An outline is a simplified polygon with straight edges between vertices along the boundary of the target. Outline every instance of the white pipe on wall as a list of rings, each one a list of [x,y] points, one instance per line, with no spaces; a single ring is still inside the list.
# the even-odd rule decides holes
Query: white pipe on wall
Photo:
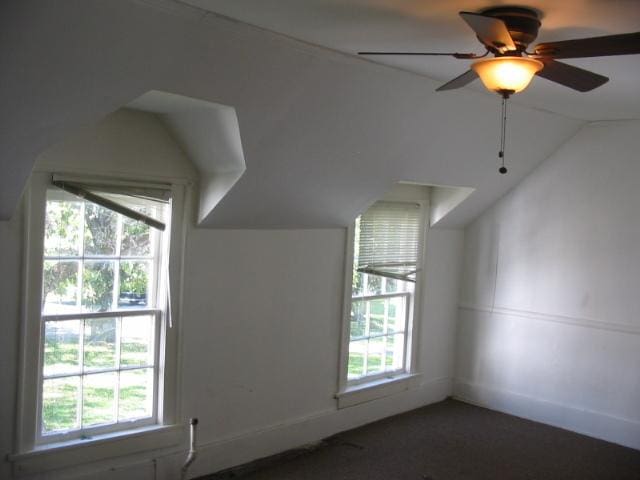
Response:
[[[186,478],[187,471],[190,466],[195,460],[197,455],[196,446],[196,427],[198,423],[198,418],[190,418],[190,445],[187,457],[181,469],[181,480],[185,480]]]

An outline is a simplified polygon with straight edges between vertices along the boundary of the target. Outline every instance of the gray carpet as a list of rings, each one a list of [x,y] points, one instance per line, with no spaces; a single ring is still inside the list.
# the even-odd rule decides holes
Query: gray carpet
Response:
[[[303,449],[289,452],[206,477],[209,480],[240,478],[244,480],[476,480],[520,479],[640,480],[640,451],[627,448],[574,433],[452,400],[442,402],[389,418],[329,438],[313,449]]]

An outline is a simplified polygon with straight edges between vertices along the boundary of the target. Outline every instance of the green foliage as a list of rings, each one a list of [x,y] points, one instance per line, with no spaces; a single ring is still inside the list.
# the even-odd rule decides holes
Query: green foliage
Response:
[[[45,341],[45,349],[44,360],[45,366],[66,365],[71,368],[79,366],[79,347],[77,342],[73,343],[62,343],[53,339],[47,338]]]
[[[371,295],[377,295],[382,293],[382,277],[375,275],[368,275],[367,293]]]
[[[358,296],[363,294],[363,274],[359,272],[358,273],[354,267],[352,277],[352,296]]]
[[[145,343],[139,342],[122,342],[121,347],[121,365],[126,366],[144,365],[147,363],[148,353],[148,347]]]
[[[43,414],[43,427],[46,432],[73,428],[76,424],[77,400],[77,386],[72,382],[68,382],[64,380],[45,381],[44,391]]]
[[[148,401],[152,393],[150,389],[149,379],[147,370],[133,370],[120,375],[122,376],[129,376],[129,381],[125,380],[123,385],[122,380],[120,390],[119,413],[119,419],[139,418],[152,414],[147,409],[149,405]]]
[[[47,295],[52,294],[63,299],[67,298],[72,302],[74,301],[72,292],[77,283],[77,276],[78,262],[72,261],[45,261],[43,269],[43,305],[47,300]]]
[[[87,202],[85,204],[85,219],[84,250],[85,254],[98,255],[114,255],[116,251],[117,227],[117,213],[100,206]]]
[[[392,367],[393,365],[393,352],[392,350],[388,350],[386,354],[385,361],[386,368],[387,367]]]
[[[383,370],[382,369],[382,356],[378,354],[369,354],[367,364],[367,373],[371,373],[375,372]]]
[[[148,277],[148,264],[145,262],[132,262],[122,261],[120,264],[120,292],[128,292],[140,295],[147,293]]]
[[[82,423],[84,427],[97,424],[110,423],[114,421],[114,414],[113,409],[115,397],[114,396],[114,382],[107,386],[91,385],[91,381],[87,382],[92,376],[89,376],[85,378],[85,384],[83,390],[83,398]],[[114,374],[100,374],[106,376],[115,378]]]
[[[133,220],[131,219],[123,218],[123,231],[121,249],[121,254],[124,256],[141,256],[150,254],[150,227],[142,222]]]
[[[348,377],[358,377],[363,374],[364,358],[363,354],[350,352],[349,354],[348,369]]]
[[[90,262],[86,261],[84,266],[83,275],[82,305],[90,311],[106,311],[112,308],[114,281],[113,262]]]
[[[96,319],[85,320],[84,341],[84,366],[90,368],[107,368],[115,366],[116,334],[116,319],[112,318]]]
[[[77,255],[79,251],[80,202],[67,202],[51,201],[47,203],[45,230],[45,255]]]
[[[362,337],[365,335],[366,322],[365,311],[365,302],[359,301],[352,302],[350,324],[350,339],[354,339]]]

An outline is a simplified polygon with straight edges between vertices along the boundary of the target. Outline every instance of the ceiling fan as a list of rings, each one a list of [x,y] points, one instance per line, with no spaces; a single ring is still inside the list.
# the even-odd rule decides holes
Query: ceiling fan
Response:
[[[394,52],[358,52],[359,55],[392,55],[451,56],[457,59],[476,59],[469,70],[439,87],[438,91],[450,90],[460,88],[480,77],[487,88],[504,96],[523,90],[527,86],[534,74],[578,91],[585,92],[592,90],[606,83],[609,79],[605,76],[558,61],[557,59],[621,55],[640,53],[640,32],[551,42],[538,44],[530,53],[527,49],[537,36],[541,24],[538,12],[530,8],[505,6],[485,9],[478,13],[470,12],[459,12],[462,19],[471,27],[486,50],[485,54],[463,53]],[[491,53],[493,57],[486,58]]]
[[[507,118],[507,99],[513,94],[524,90],[535,75],[581,92],[591,91],[607,82],[608,77],[561,62],[556,59],[623,55],[640,53],[640,32],[551,42],[538,44],[531,52],[526,50],[536,38],[541,24],[538,12],[530,8],[504,6],[485,9],[478,13],[470,12],[459,12],[462,19],[471,27],[486,50],[484,54],[466,53],[400,52],[357,52],[361,55],[388,55],[451,56],[457,59],[475,59],[469,70],[439,87],[437,91],[458,89],[470,83],[479,77],[487,89],[498,93],[502,98],[500,149],[497,156],[501,159],[500,174],[506,174],[505,159],[506,122]]]

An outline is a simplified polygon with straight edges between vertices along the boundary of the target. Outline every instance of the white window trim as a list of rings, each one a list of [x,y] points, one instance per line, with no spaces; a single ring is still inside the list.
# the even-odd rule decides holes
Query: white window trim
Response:
[[[44,220],[47,188],[51,185],[52,172],[34,172],[26,189],[23,214],[24,224],[23,278],[21,336],[15,451],[9,458],[13,463],[16,473],[36,472],[64,466],[72,459],[77,465],[79,457],[84,462],[127,455],[135,451],[149,450],[174,445],[180,442],[185,432],[185,427],[178,425],[179,400],[178,391],[180,316],[182,297],[184,248],[190,205],[186,182],[180,179],[164,182],[172,191],[172,208],[170,237],[171,253],[168,263],[170,287],[172,293],[170,308],[173,326],[169,329],[167,315],[161,315],[159,332],[158,353],[157,415],[155,424],[147,426],[137,425],[134,429],[101,434],[89,438],[42,444],[36,444],[38,424],[39,354],[34,356],[34,345],[38,347],[41,340],[41,318],[40,295],[30,294],[42,290],[42,267],[44,248]],[[101,177],[82,174],[87,180],[96,179]],[[148,183],[148,179],[140,179],[140,183]],[[135,182],[137,178],[128,178]]]
[[[345,251],[345,264],[340,352],[338,379],[338,391],[335,396],[338,408],[344,408],[392,395],[413,387],[418,383],[421,376],[417,365],[419,353],[419,339],[420,320],[423,316],[424,280],[424,272],[426,244],[429,226],[429,206],[428,195],[423,198],[384,198],[384,200],[392,200],[411,201],[419,204],[422,225],[420,237],[420,248],[418,254],[418,265],[421,267],[416,274],[416,279],[412,302],[409,302],[408,320],[405,334],[406,338],[405,371],[389,372],[360,378],[352,381],[348,380],[348,367],[350,332],[350,319],[352,295],[352,283],[354,252],[355,222],[347,228]]]

